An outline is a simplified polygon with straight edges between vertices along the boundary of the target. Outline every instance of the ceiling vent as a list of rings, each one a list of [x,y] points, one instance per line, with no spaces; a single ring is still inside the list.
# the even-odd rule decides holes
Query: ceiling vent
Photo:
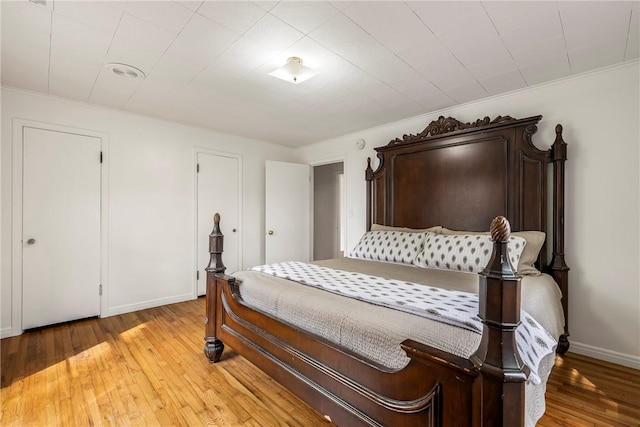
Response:
[[[108,70],[118,77],[126,79],[144,79],[146,76],[144,72],[139,69],[129,65],[120,63],[111,63],[104,65]]]

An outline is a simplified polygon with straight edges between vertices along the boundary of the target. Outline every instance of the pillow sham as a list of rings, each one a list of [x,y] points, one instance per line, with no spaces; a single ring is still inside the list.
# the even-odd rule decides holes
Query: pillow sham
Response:
[[[520,231],[516,232],[512,232],[510,236],[520,237],[526,240],[526,244],[521,256],[517,268],[517,272],[521,275],[539,276],[542,273],[534,266],[537,260],[541,249],[544,244],[546,236],[544,232],[538,231]],[[490,235],[490,232],[475,232],[451,230],[441,226],[441,234],[448,235],[470,234],[471,235]]]
[[[412,264],[417,255],[421,251],[424,240],[424,233],[408,232],[385,230],[371,231],[364,234],[354,249],[349,253],[349,257],[379,261],[407,264]]]
[[[419,253],[414,262],[418,267],[452,270],[476,273],[481,272],[487,265],[492,254],[493,244],[489,235],[455,234],[448,235],[426,232],[423,250]],[[526,242],[524,238],[511,236],[508,242],[509,258],[513,266],[516,270]]]
[[[442,226],[433,226],[428,228],[422,229],[416,229],[405,227],[397,227],[378,224],[371,224],[371,231],[397,231],[413,233],[422,233],[428,231],[438,233],[442,233]]]

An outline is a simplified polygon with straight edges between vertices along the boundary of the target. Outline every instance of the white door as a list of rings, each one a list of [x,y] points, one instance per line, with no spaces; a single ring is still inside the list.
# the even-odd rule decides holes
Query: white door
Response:
[[[23,330],[35,327],[94,316],[100,314],[100,298],[99,294],[101,259],[101,197],[100,138],[56,131],[24,127],[23,132],[23,231],[22,236]]]
[[[284,261],[310,261],[310,166],[299,164],[271,161],[266,161],[266,188],[265,225],[267,232],[265,240],[265,260],[267,264]]]
[[[206,291],[206,268],[209,262],[209,235],[213,227],[213,217],[215,213],[219,213],[221,217],[220,225],[224,238],[224,251],[222,257],[227,274],[232,274],[241,268],[240,257],[240,159],[236,157],[217,155],[206,153],[197,153],[198,166],[197,181],[197,269],[198,295],[204,295]]]

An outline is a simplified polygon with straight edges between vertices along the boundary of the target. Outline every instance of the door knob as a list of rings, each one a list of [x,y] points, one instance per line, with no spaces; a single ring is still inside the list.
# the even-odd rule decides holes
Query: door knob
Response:
[[[271,236],[272,234],[273,236],[274,232],[273,230],[269,230],[267,234]]]
[[[31,239],[28,239],[26,243],[29,245],[31,245],[35,244],[36,240],[33,238],[29,238]]]

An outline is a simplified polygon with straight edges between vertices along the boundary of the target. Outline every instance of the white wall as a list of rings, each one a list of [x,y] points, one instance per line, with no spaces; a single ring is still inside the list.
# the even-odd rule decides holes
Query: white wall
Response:
[[[194,148],[201,147],[243,155],[243,219],[243,265],[248,266],[260,264],[264,259],[264,163],[266,159],[288,161],[295,160],[295,152],[290,148],[93,106],[7,88],[2,88],[2,175],[1,214],[2,221],[0,329],[2,336],[19,333],[19,326],[12,316],[12,309],[11,259],[12,119],[17,118],[102,132],[108,135],[109,145],[107,163],[109,177],[108,212],[108,245],[107,287],[108,315],[191,298],[193,294],[195,273]]]
[[[328,140],[299,149],[303,158],[308,164],[324,158],[342,156],[346,158],[345,169],[347,200],[347,250],[351,249],[365,230],[365,183],[364,174],[367,156],[375,157],[374,147],[384,145],[396,137],[421,131],[439,115],[452,116],[465,122],[486,116],[509,115],[519,118],[542,114],[543,118],[534,137],[536,144],[543,149],[549,148],[555,138],[554,127],[558,122],[564,125],[564,139],[568,144],[566,218],[566,246],[567,262],[570,267],[570,326],[572,351],[640,368],[640,213],[639,209],[640,191],[639,163],[640,155],[639,62],[635,62],[531,88]],[[360,137],[366,141],[366,148],[359,152],[354,144]]]

